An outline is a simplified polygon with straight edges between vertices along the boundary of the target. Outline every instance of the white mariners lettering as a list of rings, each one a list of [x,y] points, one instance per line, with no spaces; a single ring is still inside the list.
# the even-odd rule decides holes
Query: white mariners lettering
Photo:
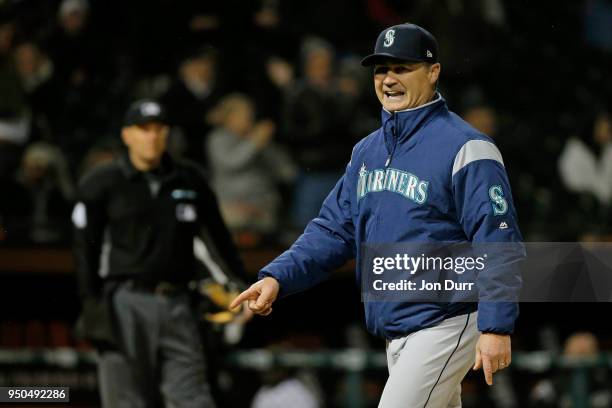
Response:
[[[375,174],[374,178],[374,182],[371,191],[375,191],[378,192],[383,190],[383,178],[385,174],[385,172],[381,170],[375,170],[374,173]]]
[[[427,188],[429,183],[425,181],[423,181],[418,184],[417,190],[420,196],[416,198],[416,202],[420,204],[424,203],[427,197]]]
[[[414,201],[415,199],[415,189],[417,185],[419,179],[414,176],[415,175],[410,175],[406,192],[406,196],[412,200]]]
[[[402,173],[400,177],[399,185],[397,191],[399,193],[403,195],[407,195],[405,193],[409,176],[408,173]]]
[[[400,174],[399,172],[393,169],[389,169],[387,173],[386,181],[385,185],[385,189],[390,190],[392,191],[397,189],[398,179],[399,181]]]
[[[393,192],[401,195],[418,204],[422,204],[426,201],[427,197],[428,182],[411,173],[392,168],[378,169],[367,171],[364,163],[361,168],[358,174],[357,187],[357,198],[360,199],[371,193],[375,193],[385,191]]]

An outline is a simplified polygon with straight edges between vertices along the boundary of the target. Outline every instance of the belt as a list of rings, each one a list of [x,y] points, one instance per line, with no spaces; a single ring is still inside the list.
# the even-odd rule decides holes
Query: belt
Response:
[[[179,285],[167,282],[160,282],[153,288],[152,292],[157,295],[165,296],[170,297],[175,296],[186,293],[187,289],[186,285]]]
[[[118,280],[118,283],[122,286],[132,291],[139,292],[149,293],[162,296],[169,297],[177,296],[188,292],[187,284],[180,284],[163,281],[155,283],[147,283],[141,282],[135,279]]]

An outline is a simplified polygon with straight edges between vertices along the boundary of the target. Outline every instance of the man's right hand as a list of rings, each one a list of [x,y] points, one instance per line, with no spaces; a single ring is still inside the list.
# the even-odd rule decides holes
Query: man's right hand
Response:
[[[278,281],[271,277],[265,277],[265,278],[255,283],[249,288],[236,297],[231,303],[230,308],[238,307],[243,301],[248,301],[248,307],[253,313],[264,316],[269,315],[272,311],[272,303],[276,300],[280,287]]]

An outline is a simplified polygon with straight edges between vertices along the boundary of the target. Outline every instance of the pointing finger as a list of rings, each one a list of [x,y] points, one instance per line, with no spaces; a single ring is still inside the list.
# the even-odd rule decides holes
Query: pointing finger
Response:
[[[231,310],[232,309],[237,307],[242,303],[247,300],[255,299],[257,292],[252,286],[244,291],[235,298],[230,305]]]
[[[485,380],[488,385],[492,385],[493,383],[493,376],[491,362],[489,358],[490,357],[484,356],[482,358],[482,362],[485,379]]]

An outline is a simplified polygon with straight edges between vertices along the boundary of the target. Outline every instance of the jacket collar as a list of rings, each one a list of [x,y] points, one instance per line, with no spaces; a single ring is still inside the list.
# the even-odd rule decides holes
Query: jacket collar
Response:
[[[428,122],[432,115],[439,110],[446,107],[446,101],[437,91],[432,101],[417,107],[394,112],[390,112],[383,108],[382,113],[383,132],[386,139],[387,135],[391,137],[395,134],[398,138],[398,142],[408,138],[418,130],[424,123]]]

